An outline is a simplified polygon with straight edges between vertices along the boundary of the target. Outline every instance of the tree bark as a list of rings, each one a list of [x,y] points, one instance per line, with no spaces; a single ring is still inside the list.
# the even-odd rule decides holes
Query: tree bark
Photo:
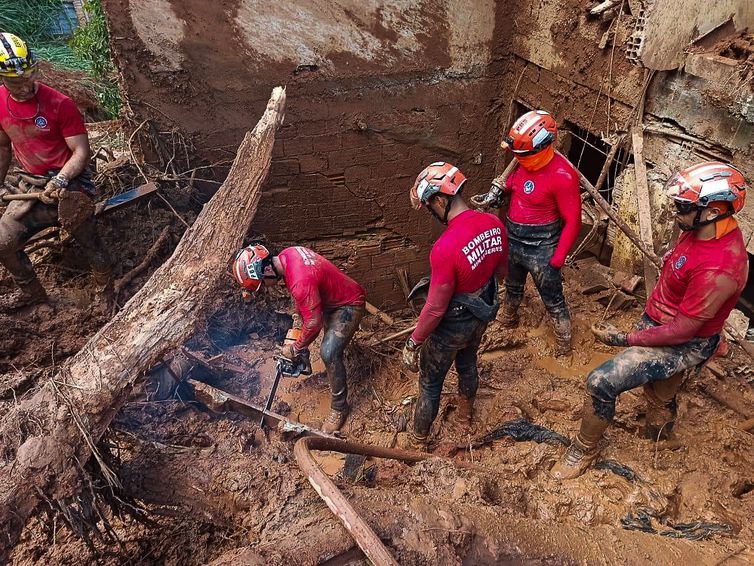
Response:
[[[257,209],[262,185],[269,169],[275,132],[284,119],[285,89],[274,89],[264,114],[252,132],[246,134],[227,179],[184,235],[172,255],[113,319],[107,324],[30,399],[22,401],[1,420],[0,433],[0,563],[6,563],[27,521],[43,499],[64,500],[76,495],[80,487],[80,468],[92,456],[100,462],[95,446],[126,399],[135,381],[167,352],[183,343],[205,318],[214,291],[226,283],[228,261],[240,246]],[[117,478],[101,463],[104,475],[117,485]]]

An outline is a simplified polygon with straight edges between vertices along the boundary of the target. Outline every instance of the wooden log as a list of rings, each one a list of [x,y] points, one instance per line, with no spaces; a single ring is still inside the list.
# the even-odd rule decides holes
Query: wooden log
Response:
[[[285,89],[278,87],[273,92],[263,116],[252,132],[246,134],[226,180],[182,238],[172,255],[113,319],[91,338],[80,352],[66,361],[55,375],[34,396],[19,403],[4,417],[0,430],[0,524],[4,527],[0,541],[0,563],[6,563],[27,521],[44,498],[64,504],[77,495],[81,485],[80,467],[93,455],[106,477],[117,486],[118,480],[101,459],[96,449],[97,442],[127,398],[136,380],[168,352],[183,343],[205,319],[217,291],[227,284],[226,262],[240,246],[256,211],[261,194],[261,187],[269,169],[275,134],[284,117]]]
[[[393,325],[395,321],[389,315],[370,303],[366,302],[365,306],[368,313],[376,316],[388,325]]]
[[[637,201],[640,235],[642,241],[649,250],[654,250],[650,197],[645,163],[643,157],[643,137],[640,125],[632,129],[632,140],[634,156]],[[657,272],[650,258],[646,254],[643,258],[645,285],[648,297],[657,282]]]

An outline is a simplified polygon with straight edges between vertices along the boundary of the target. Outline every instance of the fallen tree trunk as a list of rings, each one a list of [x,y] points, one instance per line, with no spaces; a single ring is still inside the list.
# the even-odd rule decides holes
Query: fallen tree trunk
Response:
[[[241,144],[227,179],[184,235],[172,255],[113,319],[107,324],[32,397],[19,403],[3,419],[0,429],[0,524],[3,528],[0,544],[0,563],[6,562],[28,519],[42,501],[65,501],[78,493],[82,481],[81,467],[92,455],[100,464],[104,476],[117,485],[118,480],[101,460],[95,445],[127,398],[135,381],[169,351],[183,343],[206,316],[213,292],[226,282],[228,261],[240,246],[257,209],[261,186],[269,169],[275,133],[284,118],[285,90],[279,87],[274,90],[264,114],[252,132],[248,133]]]

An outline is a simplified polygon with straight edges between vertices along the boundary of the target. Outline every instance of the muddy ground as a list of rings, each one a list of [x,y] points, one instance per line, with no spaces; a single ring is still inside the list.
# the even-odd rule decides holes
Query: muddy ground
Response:
[[[522,417],[569,437],[577,428],[585,374],[617,350],[594,343],[587,326],[605,315],[605,307],[580,292],[605,270],[589,262],[566,270],[567,292],[575,320],[575,351],[572,361],[552,358],[552,335],[543,307],[531,288],[527,291],[522,328],[513,332],[491,326],[481,364],[482,376],[473,430],[469,431],[453,422],[455,375],[449,375],[431,442],[434,453],[477,464],[478,470],[459,469],[449,460],[432,460],[411,467],[394,461],[367,461],[356,483],[343,477],[344,456],[320,453],[318,459],[403,564],[544,564],[621,562],[640,563],[744,563],[754,559],[751,549],[754,532],[754,436],[735,427],[744,417],[712,399],[704,389],[722,392],[754,415],[754,402],[749,359],[734,346],[730,357],[715,360],[725,373],[722,379],[705,370],[687,382],[681,395],[675,446],[658,448],[642,438],[642,397],[631,392],[620,399],[615,426],[608,431],[602,458],[620,463],[636,474],[630,480],[606,469],[593,469],[577,480],[559,483],[549,478],[548,471],[565,447],[501,439],[479,449],[456,448],[508,421]],[[30,522],[13,557],[13,564],[208,564],[365,564],[351,538],[311,488],[292,457],[293,438],[260,429],[254,420],[233,412],[220,413],[194,400],[190,381],[169,400],[156,400],[139,391],[119,414],[101,445],[123,484],[118,503],[106,516],[111,529],[89,543],[73,535],[58,516],[43,516]],[[13,376],[25,376],[27,390],[47,377],[52,368],[77,350],[104,320],[88,314],[84,279],[65,245],[62,253],[49,250],[36,259],[47,287],[54,286],[58,304],[3,319],[15,330],[27,325],[27,332],[13,331],[14,349],[4,348],[3,405],[13,403]],[[275,371],[272,356],[290,321],[287,302],[281,292],[247,304],[228,285],[225,305],[187,347],[217,361],[220,371],[195,370],[194,376],[252,401],[263,402]],[[416,377],[404,372],[399,362],[399,343],[369,348],[371,335],[389,330],[377,318],[367,317],[348,358],[352,415],[342,433],[347,439],[390,447],[410,419],[417,391]],[[326,378],[316,354],[314,376],[284,380],[273,409],[315,427],[327,414],[329,398]],[[632,515],[635,526],[642,512],[655,516],[650,526],[660,532],[673,532],[672,526],[703,521],[723,525],[705,541],[674,540],[666,536],[625,530],[622,525]],[[142,228],[122,256],[143,254],[158,233]],[[608,318],[624,329],[641,313],[637,305],[628,311],[609,312]],[[171,222],[164,210],[143,205],[158,221]],[[396,328],[411,321],[412,312],[397,313]],[[109,245],[115,245],[110,226],[104,229]]]

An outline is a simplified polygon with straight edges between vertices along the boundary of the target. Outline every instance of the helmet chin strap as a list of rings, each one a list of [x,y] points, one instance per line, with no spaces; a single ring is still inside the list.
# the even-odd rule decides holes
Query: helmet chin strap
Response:
[[[448,218],[451,207],[451,199],[446,198],[442,197],[445,202],[444,212],[442,216],[437,213],[431,206],[427,206],[433,216],[440,222],[444,225],[448,225]]]
[[[679,227],[682,231],[690,231],[697,230],[708,225],[732,216],[735,212],[732,206],[728,204],[729,209],[724,213],[717,216],[715,218],[702,221],[701,216],[706,207],[702,208],[703,207],[698,208],[692,225],[681,222],[677,222]]]

